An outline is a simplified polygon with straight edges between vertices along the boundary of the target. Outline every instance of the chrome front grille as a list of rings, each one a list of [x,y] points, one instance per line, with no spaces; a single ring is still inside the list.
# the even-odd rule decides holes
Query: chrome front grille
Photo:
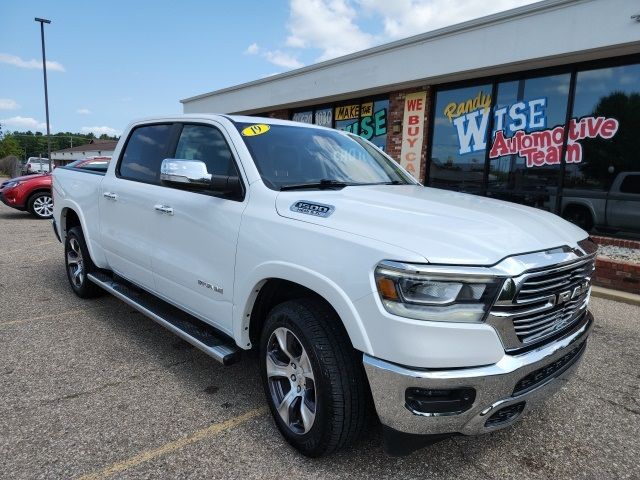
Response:
[[[574,325],[583,315],[586,310],[589,298],[591,277],[595,269],[595,256],[591,255],[566,264],[528,271],[515,278],[507,279],[498,300],[492,308],[487,321],[498,329],[507,350],[514,350],[538,343]]]
[[[521,286],[517,295],[517,302],[523,303],[543,298],[547,296],[556,294],[585,279],[590,278],[595,268],[595,263],[593,259],[577,262],[571,264],[528,274]]]

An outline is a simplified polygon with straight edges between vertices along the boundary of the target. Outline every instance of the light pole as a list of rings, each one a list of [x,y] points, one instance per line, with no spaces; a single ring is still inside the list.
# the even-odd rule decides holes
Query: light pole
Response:
[[[46,60],[45,48],[44,29],[44,23],[50,24],[52,22],[50,20],[36,17],[34,20],[40,23],[41,31],[42,56],[44,79],[45,105],[46,115],[47,137],[47,147],[49,167],[49,171],[52,172],[52,164],[50,144],[50,125],[49,118],[48,95],[47,79]]]

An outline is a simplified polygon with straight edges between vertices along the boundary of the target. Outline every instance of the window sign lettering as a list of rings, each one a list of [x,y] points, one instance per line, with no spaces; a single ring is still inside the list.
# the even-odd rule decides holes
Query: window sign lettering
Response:
[[[336,121],[340,121],[350,119],[357,119],[360,114],[360,105],[346,105],[344,106],[336,107],[335,112],[335,117]]]
[[[297,112],[293,114],[292,119],[293,121],[305,123],[309,123],[309,124],[313,123],[313,111],[306,111],[302,112]]]
[[[525,159],[527,168],[559,164],[565,133],[564,124],[547,129],[547,98],[543,97],[520,101],[490,110],[491,98],[480,91],[476,96],[461,102],[450,102],[445,108],[443,114],[455,127],[458,144],[458,154],[463,155],[485,150],[490,114],[494,117],[494,127],[493,140],[489,154],[491,159],[507,155],[516,155]],[[597,138],[610,139],[617,133],[619,125],[618,119],[592,116],[579,119],[572,119],[568,129],[567,152],[566,163],[581,163],[583,156],[580,141],[586,138]]]
[[[332,112],[333,112],[332,108],[325,108],[323,109],[319,109],[315,111],[315,124],[326,127],[332,128],[333,124],[333,117]]]

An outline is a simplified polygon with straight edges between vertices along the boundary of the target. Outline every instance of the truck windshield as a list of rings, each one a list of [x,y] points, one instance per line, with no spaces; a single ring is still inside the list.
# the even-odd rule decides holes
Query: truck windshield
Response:
[[[288,190],[304,188],[333,189],[357,185],[390,184],[416,184],[413,180],[399,168],[395,162],[384,155],[375,147],[336,131],[290,125],[273,125],[246,123],[235,123],[251,154],[265,184],[270,188],[278,190]]]

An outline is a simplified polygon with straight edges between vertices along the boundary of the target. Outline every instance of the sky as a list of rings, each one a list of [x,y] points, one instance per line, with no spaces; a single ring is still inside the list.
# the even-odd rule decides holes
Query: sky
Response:
[[[33,17],[47,18],[53,21],[45,29],[51,132],[64,131],[119,135],[133,119],[156,115],[182,113],[181,99],[298,68],[391,41],[531,3],[531,0],[338,0],[149,1],[139,0],[96,2],[17,0],[2,0],[0,7],[0,122],[3,131],[46,131],[40,35],[40,27]]]

